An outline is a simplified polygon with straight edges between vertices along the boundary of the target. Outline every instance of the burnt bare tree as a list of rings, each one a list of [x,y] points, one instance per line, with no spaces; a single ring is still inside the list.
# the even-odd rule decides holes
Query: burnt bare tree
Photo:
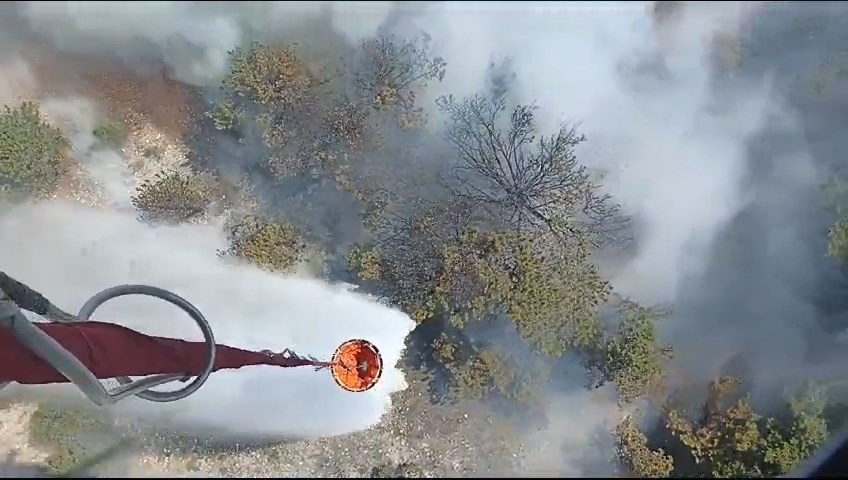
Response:
[[[393,35],[389,35],[366,40],[362,43],[360,63],[354,77],[354,83],[364,96],[372,98],[376,105],[396,105],[402,108],[411,108],[414,103],[414,87],[424,86],[431,80],[441,81],[445,73],[446,62],[440,57],[432,56],[430,50],[430,37],[425,35],[421,41],[400,39]]]
[[[592,180],[585,166],[579,164],[574,149],[586,139],[574,126],[563,125],[551,136],[538,135],[535,105],[519,105],[509,108],[505,95],[490,97],[478,95],[459,101],[450,96],[438,99],[438,107],[449,116],[445,138],[455,151],[457,159],[452,182],[457,195],[471,200],[494,213],[507,224],[520,230],[543,226],[558,235],[580,238],[614,218],[618,209]]]

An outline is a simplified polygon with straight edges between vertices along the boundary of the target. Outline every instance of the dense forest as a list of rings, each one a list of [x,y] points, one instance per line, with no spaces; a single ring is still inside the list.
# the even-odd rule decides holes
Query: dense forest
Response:
[[[596,252],[628,248],[632,225],[615,199],[602,188],[603,180],[578,157],[579,146],[589,141],[578,123],[565,123],[550,131],[541,128],[536,105],[517,102],[506,80],[493,65],[491,87],[469,97],[443,96],[423,106],[419,92],[441,81],[450,65],[432,53],[428,39],[387,35],[364,40],[340,59],[317,58],[305,45],[258,41],[231,51],[229,73],[214,93],[199,100],[183,141],[191,147],[190,160],[140,185],[132,199],[140,221],[155,225],[205,221],[212,216],[225,216],[230,248],[216,253],[245,259],[264,269],[286,276],[305,265],[327,280],[350,283],[409,314],[418,324],[408,340],[404,369],[417,382],[425,382],[433,405],[472,402],[493,410],[507,423],[543,413],[540,394],[576,361],[585,370],[585,389],[614,388],[626,414],[615,430],[616,458],[623,475],[643,477],[768,477],[790,472],[813,453],[841,426],[843,405],[829,401],[825,386],[812,382],[789,386],[784,405],[759,408],[749,397],[750,382],[743,367],[705,384],[691,384],[669,370],[676,348],[662,339],[658,323],[675,317],[674,305],[643,305],[617,292],[596,264]],[[69,166],[68,139],[44,119],[36,102],[6,107],[0,118],[0,176],[5,202],[51,197]],[[834,264],[848,256],[848,211],[836,200],[828,252]],[[92,132],[103,144],[120,145],[126,128],[123,118],[112,118]]]

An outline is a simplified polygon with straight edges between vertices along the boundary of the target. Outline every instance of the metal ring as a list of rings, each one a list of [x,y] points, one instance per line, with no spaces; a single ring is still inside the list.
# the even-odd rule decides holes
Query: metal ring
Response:
[[[191,303],[179,296],[169,291],[156,287],[145,285],[119,285],[102,291],[92,297],[81,307],[78,316],[82,321],[89,320],[94,311],[107,301],[118,297],[130,295],[139,295],[150,296],[164,300],[178,307],[187,313],[197,324],[201,330],[208,348],[206,365],[200,373],[190,384],[183,388],[172,392],[158,392],[151,389],[136,394],[136,396],[149,401],[162,403],[176,401],[187,397],[199,389],[206,381],[214,368],[216,349],[215,339],[211,328],[202,313]],[[129,377],[117,377],[116,379],[124,386],[133,382]]]

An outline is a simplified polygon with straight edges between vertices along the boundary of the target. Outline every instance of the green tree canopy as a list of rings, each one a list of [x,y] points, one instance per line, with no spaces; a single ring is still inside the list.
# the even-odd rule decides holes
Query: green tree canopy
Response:
[[[619,309],[619,324],[615,331],[605,332],[595,344],[586,349],[589,367],[594,378],[594,386],[598,387],[608,382],[613,382],[618,390],[620,401],[626,403],[651,394],[661,398],[665,365],[672,354],[671,346],[662,344],[657,337],[655,323],[660,314],[657,310],[643,307],[627,300]]]
[[[842,177],[833,177],[827,182],[823,186],[824,195],[827,202],[833,207],[836,218],[828,233],[828,254],[836,259],[841,260],[848,258],[848,209],[848,183]]]
[[[648,445],[648,439],[641,431],[632,416],[628,416],[617,425],[615,433],[616,443],[616,452],[619,462],[627,475],[639,478],[669,478],[674,468],[673,458],[665,453],[663,449],[651,449]]]
[[[716,477],[772,477],[785,474],[796,468],[819,449],[827,438],[828,432],[823,413],[825,404],[807,389],[789,401],[783,411],[771,418],[755,412],[746,395],[735,400],[728,399],[740,383],[736,379],[725,377],[712,383],[711,392],[699,420],[693,422],[685,413],[671,408],[667,413],[667,428],[687,448],[695,463],[703,469],[703,473]]]

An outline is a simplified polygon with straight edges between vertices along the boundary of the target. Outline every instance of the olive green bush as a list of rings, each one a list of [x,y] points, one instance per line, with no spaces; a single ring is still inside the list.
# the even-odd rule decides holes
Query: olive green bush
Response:
[[[29,425],[29,439],[32,444],[45,449],[49,455],[46,461],[48,469],[55,473],[60,473],[70,471],[96,453],[92,451],[84,437],[91,435],[103,434],[108,431],[108,424],[102,419],[87,411],[47,405],[40,405],[31,417]]]
[[[298,231],[291,223],[281,219],[264,219],[256,217],[245,217],[230,224],[227,229],[229,240],[229,248],[218,253],[222,256],[236,257],[248,260],[264,270],[281,273],[289,273],[301,262],[305,259],[308,253],[308,248],[307,244]]]
[[[53,192],[62,173],[63,159],[67,141],[60,131],[43,120],[37,104],[27,102],[15,108],[5,107],[0,117],[0,189],[7,195],[11,192],[27,194],[49,194]]]
[[[140,185],[132,199],[133,205],[139,210],[141,219],[146,222],[161,223],[180,223],[196,220],[203,217],[214,198],[214,190],[200,175],[173,170],[159,173],[152,179],[147,180]]]
[[[214,106],[211,111],[207,112],[206,114],[212,121],[216,129],[221,130],[226,130],[234,128],[237,125],[239,112],[234,104],[231,100],[224,100]]]
[[[127,138],[128,133],[126,125],[118,121],[109,121],[97,126],[92,133],[96,139],[106,146],[116,148],[121,146]]]

